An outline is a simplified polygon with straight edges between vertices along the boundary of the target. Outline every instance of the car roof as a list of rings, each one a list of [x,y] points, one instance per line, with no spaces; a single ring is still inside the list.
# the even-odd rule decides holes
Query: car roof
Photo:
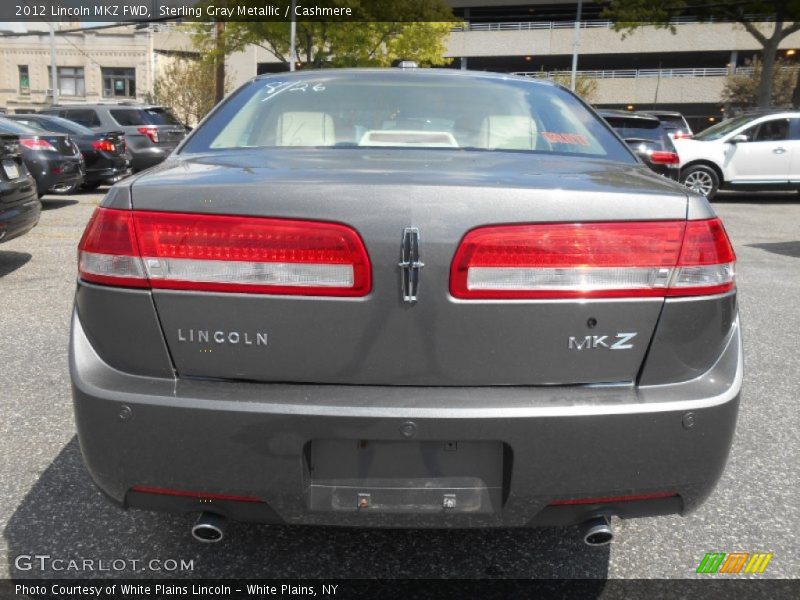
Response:
[[[611,109],[597,109],[598,114],[604,118],[619,118],[628,119],[633,121],[660,122],[658,118],[652,115],[621,110]]]
[[[376,74],[396,76],[400,78],[409,74],[423,75],[429,77],[483,79],[506,80],[523,81],[548,87],[563,87],[556,83],[542,78],[534,78],[506,73],[486,71],[439,68],[418,68],[387,67],[385,68],[352,68],[297,71],[293,72],[267,73],[255,76],[252,80],[261,80],[275,77],[300,79],[318,77],[324,72],[325,77],[331,76],[335,77],[355,74],[366,75]]]
[[[685,116],[681,112],[677,111],[655,110],[644,110],[636,112],[639,114],[644,114],[656,116],[662,116],[679,117],[683,118]]]
[[[100,109],[104,108],[111,109],[116,109],[120,108],[127,109],[147,109],[166,108],[166,106],[154,104],[146,104],[126,103],[106,103],[84,104],[59,104],[43,108],[40,112],[56,109]]]

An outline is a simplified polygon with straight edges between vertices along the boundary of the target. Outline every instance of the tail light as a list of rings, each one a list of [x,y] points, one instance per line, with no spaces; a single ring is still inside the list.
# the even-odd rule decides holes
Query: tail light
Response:
[[[152,126],[148,127],[140,127],[136,130],[140,133],[146,136],[154,143],[159,143],[159,133],[157,128]]]
[[[675,165],[679,165],[680,162],[678,154],[674,152],[664,151],[654,151],[649,154],[649,158],[652,163],[656,164]]]
[[[693,137],[693,134],[685,132],[679,131],[678,131],[673,134],[673,139],[689,139]]]
[[[116,147],[114,143],[106,139],[100,140],[94,140],[91,144],[94,149],[99,151],[114,152],[116,151]]]
[[[469,232],[462,241],[451,266],[450,288],[452,296],[463,299],[549,299],[686,296],[721,293],[734,288],[735,255],[719,218],[700,221],[621,222],[537,224],[483,227]]]
[[[252,217],[128,211],[98,208],[91,219],[79,245],[79,271],[81,278],[89,282],[130,287],[229,292],[334,296],[364,296],[371,290],[371,267],[365,247],[354,229],[334,223]]]
[[[47,140],[35,137],[31,137],[29,138],[20,138],[19,143],[23,146],[30,149],[37,150],[56,151],[56,148],[49,142]]]

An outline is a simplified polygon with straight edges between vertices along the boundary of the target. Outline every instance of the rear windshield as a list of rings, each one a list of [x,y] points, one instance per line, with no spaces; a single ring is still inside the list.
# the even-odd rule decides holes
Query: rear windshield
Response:
[[[12,120],[3,118],[0,117],[0,133],[21,134],[36,134],[41,132],[34,128]]]
[[[114,109],[110,111],[113,118],[122,126],[155,125],[180,125],[180,123],[167,109],[158,107],[143,109]]]
[[[664,131],[659,121],[655,120],[631,119],[619,119],[610,117],[606,119],[609,123],[619,134],[625,140],[631,139],[657,141],[663,141],[664,135]]]
[[[681,116],[671,115],[658,115],[658,117],[663,124],[670,130],[679,130],[684,131],[688,133],[688,125]]]
[[[597,117],[569,92],[554,86],[517,80],[419,73],[364,72],[359,73],[322,72],[311,77],[289,79],[276,76],[257,80],[243,87],[191,135],[183,152],[199,152],[237,148],[312,147],[370,147],[466,149],[575,154],[632,162],[633,158]]]
[[[95,132],[84,126],[70,120],[58,117],[51,117],[44,121],[32,120],[25,122],[32,127],[41,128],[42,130],[60,133],[83,135],[91,135]]]

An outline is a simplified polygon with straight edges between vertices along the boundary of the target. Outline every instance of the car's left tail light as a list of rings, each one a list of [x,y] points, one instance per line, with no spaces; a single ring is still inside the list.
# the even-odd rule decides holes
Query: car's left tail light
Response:
[[[711,295],[733,290],[735,255],[719,218],[696,221],[602,222],[590,223],[546,223],[481,227],[471,231],[462,240],[451,265],[450,289],[452,297],[464,299],[544,299],[654,297]]]
[[[336,223],[255,217],[156,212],[143,212],[98,208],[89,223],[79,246],[79,274],[84,281],[109,285],[199,291],[328,296],[364,296],[371,290],[371,266],[366,249],[358,233],[349,227]]]

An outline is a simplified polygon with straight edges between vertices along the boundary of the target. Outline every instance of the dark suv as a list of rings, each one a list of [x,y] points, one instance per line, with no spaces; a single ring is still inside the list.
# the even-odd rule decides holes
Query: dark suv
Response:
[[[168,109],[162,106],[121,103],[122,104],[70,105],[56,106],[43,109],[41,113],[63,117],[95,130],[101,131],[118,130],[123,131],[132,159],[132,167],[135,172],[156,165],[165,159],[186,135],[186,127],[180,123]]]
[[[620,136],[650,169],[664,176],[674,180],[678,180],[680,171],[680,159],[668,131],[659,119],[652,115],[615,110],[598,110],[599,114]]]

